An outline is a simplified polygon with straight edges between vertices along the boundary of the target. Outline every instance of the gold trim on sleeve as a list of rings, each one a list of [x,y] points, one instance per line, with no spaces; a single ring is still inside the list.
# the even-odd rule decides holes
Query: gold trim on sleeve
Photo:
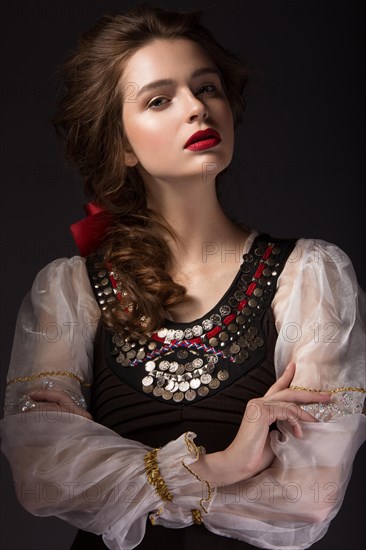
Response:
[[[193,521],[196,525],[200,525],[204,522],[202,522],[202,518],[200,510],[196,509],[192,509],[191,512],[193,520]]]
[[[167,486],[160,473],[157,462],[157,454],[160,449],[156,448],[152,450],[147,452],[144,457],[145,470],[147,477],[149,483],[154,486],[157,493],[163,501],[173,501],[173,494],[169,491]]]
[[[182,460],[182,464],[185,469],[199,481],[206,484],[207,490],[207,498],[200,498],[200,505],[206,514],[207,513],[207,509],[204,504],[208,505],[211,500],[212,496],[212,489],[208,481],[203,480],[184,463],[184,460]],[[198,459],[201,454],[205,454],[205,450],[203,446],[197,447],[196,445],[188,436],[189,432],[185,432],[185,442],[187,446],[189,452],[194,453]],[[195,512],[200,512],[197,509]],[[192,510],[192,516],[194,511],[194,510]],[[193,518],[196,524],[194,516]],[[202,517],[201,522],[202,524]]]
[[[184,460],[182,460],[182,464],[187,471],[195,477],[196,477],[196,479],[202,483],[205,483],[207,488],[207,497],[205,498],[201,498],[200,501],[200,505],[206,514],[208,511],[206,507],[206,505],[208,505],[211,500],[212,496],[212,489],[208,481],[204,480],[203,480],[194,472],[184,463]]]
[[[330,393],[351,392],[355,392],[366,393],[366,389],[365,388],[353,387],[343,387],[332,389],[327,390],[319,389],[314,389],[306,387],[298,386],[290,386],[290,389],[305,391],[314,392]]]
[[[91,387],[92,384],[83,383],[82,379],[73,373],[69,371],[48,371],[46,372],[42,372],[35,374],[23,377],[19,377],[11,379],[7,382],[7,385],[20,382],[26,382],[35,380],[43,377],[52,376],[67,376],[71,378],[75,379],[79,382],[81,386],[86,387]]]

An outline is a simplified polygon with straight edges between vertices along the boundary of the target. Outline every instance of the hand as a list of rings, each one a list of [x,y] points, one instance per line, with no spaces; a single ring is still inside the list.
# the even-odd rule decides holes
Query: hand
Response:
[[[29,395],[32,400],[37,402],[36,407],[28,410],[35,411],[57,411],[66,412],[82,416],[87,418],[93,420],[92,415],[83,408],[75,403],[72,398],[63,391],[55,390],[50,390],[38,390],[30,393]]]
[[[274,457],[269,438],[269,426],[277,420],[286,420],[291,424],[294,435],[298,438],[302,438],[302,431],[301,422],[318,422],[314,417],[302,409],[297,403],[322,402],[328,402],[332,394],[326,393],[297,390],[291,390],[289,386],[295,374],[295,363],[290,363],[282,375],[269,389],[263,397],[250,400],[247,405],[244,416],[236,436],[233,441],[224,451],[203,455],[191,466],[193,470],[199,477],[215,483],[231,484],[250,478],[269,466]]]

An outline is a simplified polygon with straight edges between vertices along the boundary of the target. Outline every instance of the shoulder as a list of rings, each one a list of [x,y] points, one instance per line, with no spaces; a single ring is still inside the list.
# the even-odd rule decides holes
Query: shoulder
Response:
[[[47,287],[62,283],[66,285],[77,284],[87,279],[87,274],[84,257],[79,256],[74,256],[70,258],[63,257],[53,260],[44,266],[37,274],[34,280],[33,287]]]
[[[48,263],[38,272],[33,282],[30,294],[33,303],[46,304],[51,308],[55,308],[61,310],[66,307],[86,312],[94,317],[98,317],[100,313],[99,308],[95,300],[86,267],[86,261],[84,257],[78,256],[74,256],[70,258],[58,258]]]

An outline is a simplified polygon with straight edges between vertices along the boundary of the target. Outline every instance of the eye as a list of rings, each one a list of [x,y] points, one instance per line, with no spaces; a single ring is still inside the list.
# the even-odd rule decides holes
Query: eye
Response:
[[[199,94],[218,94],[219,92],[218,88],[213,84],[205,84],[200,87],[197,92]]]
[[[166,100],[168,99],[163,97],[158,97],[149,102],[148,106],[146,107],[153,109],[158,109],[164,105],[165,105],[165,103],[161,103],[161,101]]]

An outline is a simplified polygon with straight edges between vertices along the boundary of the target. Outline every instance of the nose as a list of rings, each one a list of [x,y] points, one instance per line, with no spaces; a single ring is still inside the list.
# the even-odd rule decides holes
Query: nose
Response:
[[[208,109],[206,104],[204,100],[202,100],[195,95],[190,91],[187,93],[187,97],[186,101],[187,103],[186,110],[186,114],[187,122],[194,121],[198,119],[202,119],[203,120],[207,118],[208,114]]]

